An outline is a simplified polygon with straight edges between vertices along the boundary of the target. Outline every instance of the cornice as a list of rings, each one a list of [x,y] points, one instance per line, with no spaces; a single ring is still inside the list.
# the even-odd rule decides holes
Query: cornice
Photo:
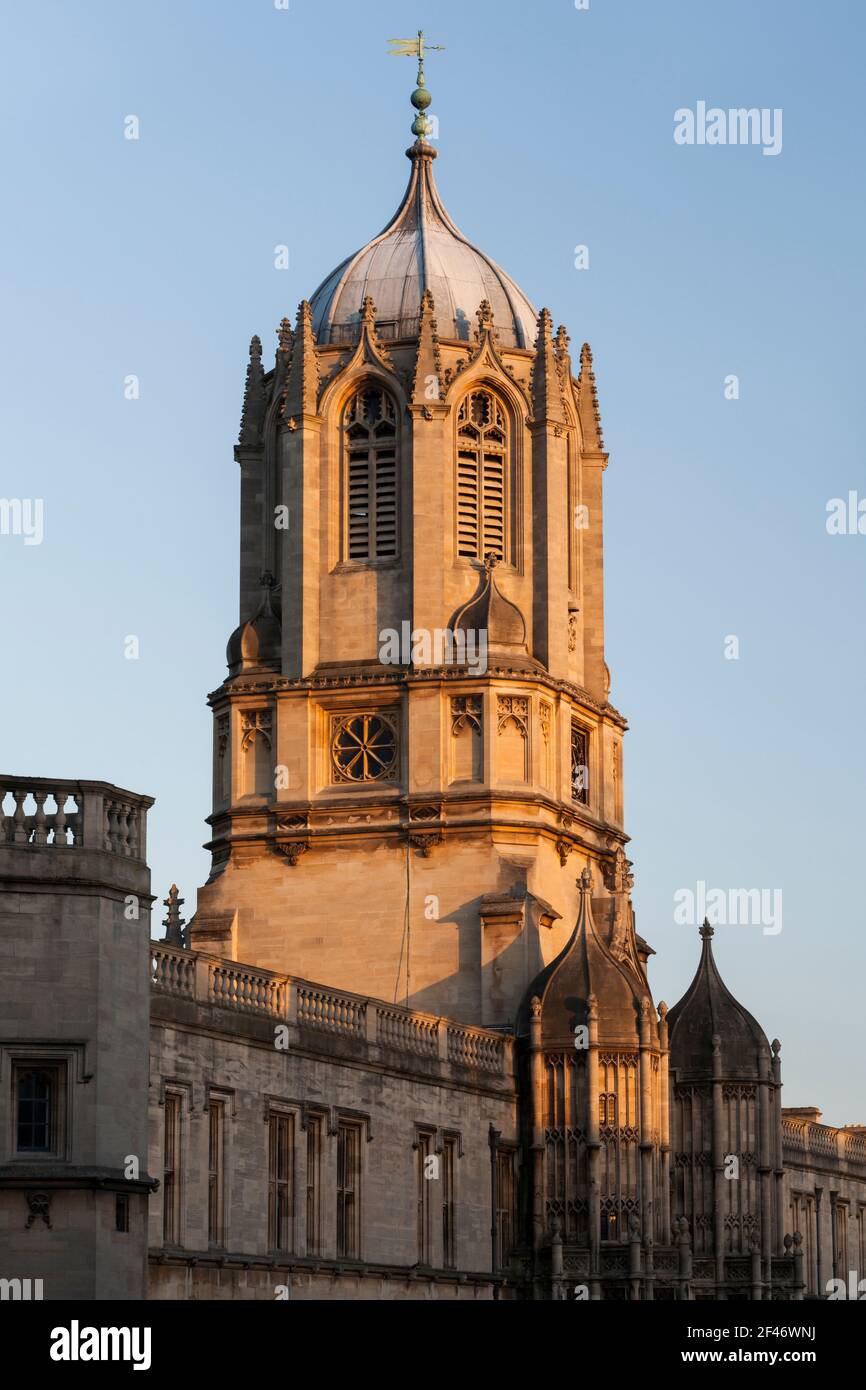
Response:
[[[542,670],[512,665],[490,665],[483,676],[472,676],[462,667],[432,667],[409,671],[403,668],[390,671],[369,668],[358,671],[343,668],[330,675],[319,674],[297,680],[275,675],[260,679],[233,677],[207,695],[208,705],[213,708],[238,696],[293,692],[310,693],[341,690],[399,687],[435,683],[445,684],[458,682],[468,689],[483,689],[495,680],[518,681],[569,696],[576,702],[624,730],[628,728],[627,719],[611,703],[598,701],[586,690],[575,683],[553,677]]]

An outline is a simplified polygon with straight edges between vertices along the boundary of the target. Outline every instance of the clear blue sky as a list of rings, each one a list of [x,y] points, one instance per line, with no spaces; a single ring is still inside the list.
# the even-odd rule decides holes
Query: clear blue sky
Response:
[[[827,536],[826,501],[865,488],[863,362],[864,5],[858,0],[595,1],[582,13],[568,0],[437,0],[436,5],[296,0],[283,12],[269,0],[8,4],[0,102],[4,170],[1,496],[45,499],[44,544],[0,536],[4,672],[0,695],[5,767],[12,773],[102,778],[154,795],[149,856],[160,899],[176,878],[191,908],[205,873],[212,727],[204,696],[223,679],[225,642],[236,620],[238,485],[233,461],[248,340],[257,331],[271,352],[274,328],[342,257],[381,228],[400,199],[408,169],[410,62],[386,57],[386,40],[423,26],[449,50],[427,66],[440,132],[439,186],[452,217],[594,353],[610,464],[606,477],[607,638],[613,702],[630,718],[624,773],[639,928],[659,952],[651,968],[655,994],[673,1003],[690,981],[698,956],[697,933],[673,923],[673,892],[691,886],[781,888],[785,913],[780,935],[745,926],[717,929],[717,956],[728,984],[782,1044],[786,1104],[818,1103],[830,1122],[864,1122],[864,585],[866,536]],[[678,147],[673,139],[675,109],[707,105],[783,108],[783,150],[775,159],[752,147]],[[589,245],[590,270],[574,270],[574,245]],[[275,244],[290,246],[290,269],[274,270]],[[126,635],[140,637],[140,660],[123,659]],[[724,377],[739,375],[740,400],[724,399]],[[123,399],[127,375],[141,378],[140,400]],[[141,121],[139,142],[122,138],[128,114]],[[740,660],[724,659],[726,635],[739,637]]]

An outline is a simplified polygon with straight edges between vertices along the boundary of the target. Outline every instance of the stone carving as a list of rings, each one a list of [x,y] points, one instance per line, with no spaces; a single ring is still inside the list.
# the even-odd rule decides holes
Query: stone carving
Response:
[[[528,698],[507,696],[499,696],[497,702],[498,730],[501,735],[505,726],[509,721],[513,721],[523,736],[527,737],[527,730],[529,706]]]
[[[26,1199],[29,1211],[25,1229],[30,1229],[36,1221],[42,1220],[48,1228],[52,1230],[52,1224],[50,1218],[50,1193],[43,1191],[36,1191],[26,1193]]]
[[[242,747],[245,751],[256,736],[263,736],[268,745],[271,746],[272,724],[272,712],[268,709],[256,709],[241,711],[242,733]]]
[[[552,706],[545,701],[541,701],[539,707],[539,718],[542,737],[545,743],[549,742],[551,734],[551,726]]]
[[[278,843],[276,847],[279,853],[285,856],[291,866],[296,867],[299,857],[309,850],[310,846],[307,840],[297,840]]]
[[[482,696],[459,696],[451,698],[452,734],[457,735],[468,725],[478,733],[481,733],[483,713]]]

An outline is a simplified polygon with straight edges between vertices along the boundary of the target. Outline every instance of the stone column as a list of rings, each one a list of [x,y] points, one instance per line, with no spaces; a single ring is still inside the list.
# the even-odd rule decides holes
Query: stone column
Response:
[[[498,1273],[499,1259],[497,1220],[498,1198],[498,1169],[497,1158],[499,1141],[502,1133],[490,1124],[488,1136],[490,1155],[491,1211],[491,1269],[494,1276]]]
[[[759,1083],[758,1091],[759,1103],[759,1157],[758,1172],[761,1209],[761,1248],[765,1279],[770,1283],[772,1271],[771,1266],[773,1245],[772,1228],[773,1195],[771,1185],[773,1178],[773,1165],[775,1157],[775,1147],[771,1141],[770,1118],[771,1099],[769,1087],[769,1078],[766,1073]]]
[[[651,1023],[652,1013],[650,1001],[645,998],[642,1003],[639,1024],[640,1047],[639,1056],[641,1194],[642,1223],[645,1241],[652,1242],[655,1223],[655,1213],[653,1167],[654,1146],[653,1133],[656,1118],[653,1113],[651,1072],[653,1051],[653,1043]]]
[[[587,1103],[586,1127],[589,1177],[590,1290],[592,1299],[600,1296],[599,1276],[600,1270],[600,1185],[599,1178],[600,1156],[599,1117],[598,1004],[595,994],[590,994],[588,1000]]]
[[[821,1205],[824,1188],[815,1186],[816,1244],[817,1290],[819,1297],[824,1297],[826,1292],[825,1283],[825,1271],[824,1248],[822,1232],[822,1218]]]
[[[661,1114],[660,1134],[661,1154],[661,1191],[659,1195],[660,1207],[660,1220],[659,1224],[664,1245],[668,1242],[671,1224],[670,1179],[670,1157],[671,1153],[670,1132],[670,1090],[669,1047],[666,1003],[663,1001],[658,1004],[659,1024],[660,1068],[659,1082]]]
[[[755,1236],[752,1242],[750,1254],[751,1258],[750,1265],[752,1292],[752,1301],[760,1301],[762,1297],[762,1248],[761,1241]]]
[[[837,1226],[837,1213],[838,1191],[831,1189],[829,1193],[830,1203],[830,1224],[831,1246],[831,1278],[840,1278],[838,1267]],[[847,1272],[843,1272],[844,1277],[847,1277]]]
[[[537,1252],[542,1245],[544,1233],[544,1163],[545,1155],[544,1132],[544,1059],[542,1048],[541,1002],[536,995],[531,1002],[530,1041],[530,1068],[532,1104],[531,1172],[532,1176],[532,1248]]]
[[[281,599],[283,619],[283,673],[294,680],[309,674],[319,661],[321,553],[321,462],[322,418],[318,414],[318,366],[310,306],[305,302],[299,308],[292,361],[286,393],[280,441],[281,470],[279,503],[288,506],[289,530],[282,532]]]
[[[724,1300],[725,1262],[725,1236],[724,1225],[725,1195],[724,1158],[724,1110],[723,1106],[721,1040],[718,1035],[713,1035],[712,1132],[713,1188],[713,1223],[715,1267],[719,1298]]]
[[[532,653],[554,677],[568,679],[568,560],[570,537],[567,501],[568,442],[560,369],[553,340],[551,316],[545,308],[539,316],[532,376],[533,421],[531,427],[532,531],[533,581]]]
[[[781,1062],[780,1057],[781,1045],[777,1038],[773,1040],[772,1047],[773,1056],[772,1067],[773,1086],[772,1099],[772,1128],[775,1147],[774,1167],[775,1193],[775,1230],[774,1249],[777,1254],[782,1254],[785,1221],[782,1116],[781,1112],[782,1102]]]

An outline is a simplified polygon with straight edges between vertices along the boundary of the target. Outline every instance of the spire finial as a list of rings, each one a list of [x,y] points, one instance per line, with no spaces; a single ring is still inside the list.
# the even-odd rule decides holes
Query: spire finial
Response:
[[[183,948],[185,944],[183,929],[185,925],[184,919],[180,915],[180,908],[185,901],[179,895],[179,891],[176,884],[171,884],[167,899],[163,900],[164,904],[168,909],[168,913],[162,924],[166,927],[166,935],[162,940],[164,944],[176,947]]]
[[[419,140],[423,140],[430,131],[430,123],[425,113],[431,104],[432,96],[426,87],[424,71],[424,58],[431,51],[444,51],[444,46],[427,44],[423,30],[419,30],[416,39],[392,39],[388,41],[391,46],[389,52],[391,56],[408,56],[418,59],[417,87],[409,99],[418,113],[411,125],[412,132]]]
[[[703,924],[699,929],[699,933],[702,939],[707,940],[713,937],[714,933],[714,929],[710,924],[708,918],[705,918]]]

